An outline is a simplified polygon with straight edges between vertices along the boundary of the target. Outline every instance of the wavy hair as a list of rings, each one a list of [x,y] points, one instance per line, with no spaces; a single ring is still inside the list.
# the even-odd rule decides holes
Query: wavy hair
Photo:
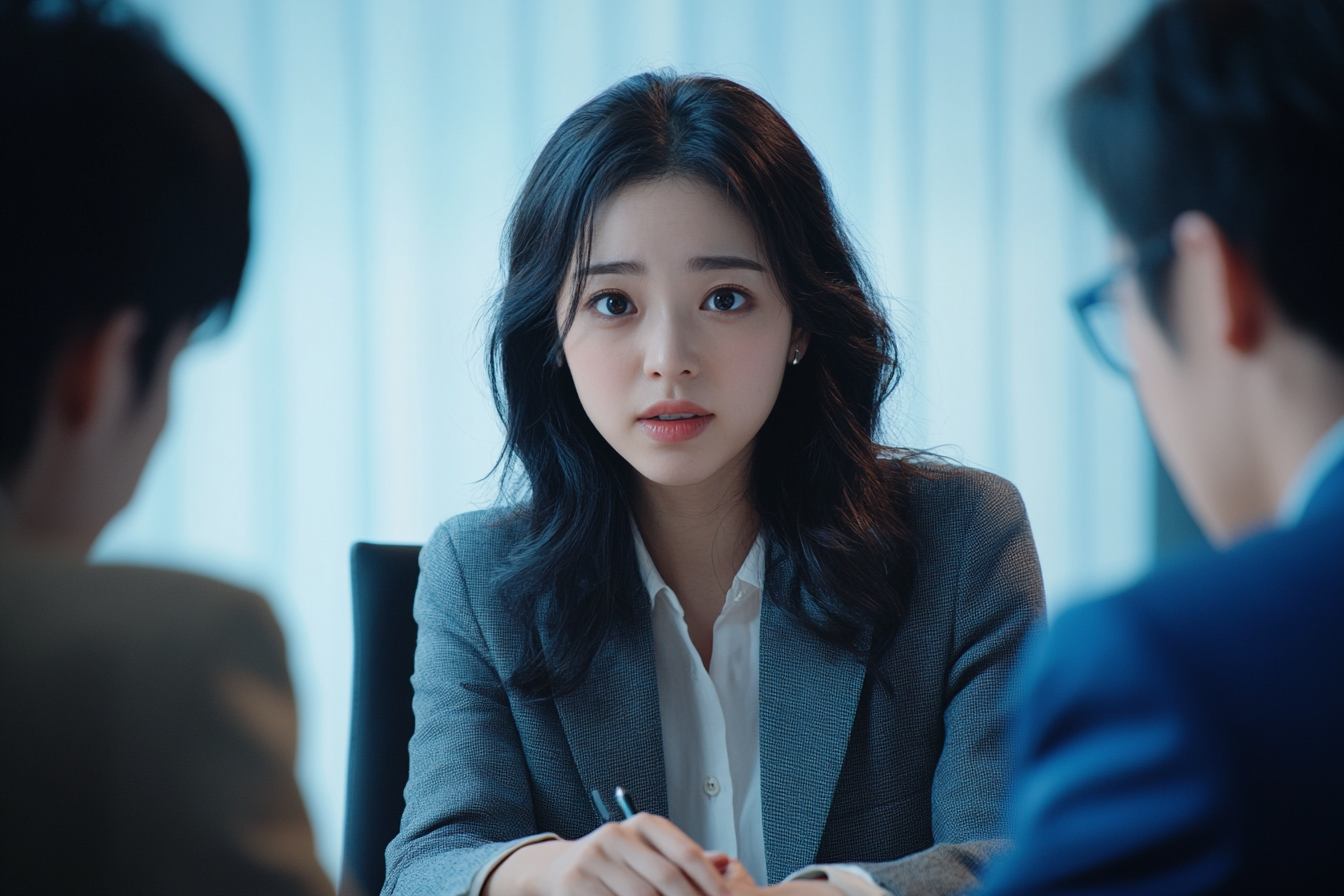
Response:
[[[776,404],[756,439],[748,497],[759,517],[770,563],[791,560],[797,588],[771,598],[818,636],[875,661],[897,632],[914,572],[915,544],[904,514],[910,478],[920,474],[905,456],[875,443],[880,407],[900,376],[894,338],[841,223],[817,162],[782,116],[758,94],[728,79],[650,71],[619,82],[569,115],[541,151],[510,214],[504,245],[505,278],[495,308],[489,350],[492,395],[507,430],[502,464],[508,484],[524,486],[517,507],[527,531],[495,579],[499,593],[518,596],[520,617],[535,624],[512,682],[526,693],[559,695],[579,685],[609,633],[636,618],[632,596],[641,592],[631,522],[633,470],[602,438],[581,407],[571,374],[560,362],[563,337],[574,318],[583,284],[575,281],[563,325],[557,311],[572,259],[586,269],[596,211],[628,184],[680,176],[710,185],[741,209],[753,224],[796,326],[811,334],[806,363],[788,368]]]

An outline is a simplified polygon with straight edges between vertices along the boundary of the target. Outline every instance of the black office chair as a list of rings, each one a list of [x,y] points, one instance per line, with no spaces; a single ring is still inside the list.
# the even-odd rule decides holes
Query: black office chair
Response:
[[[385,873],[384,849],[398,831],[404,807],[403,791],[408,777],[408,743],[414,728],[411,685],[417,630],[411,611],[418,578],[418,545],[383,545],[360,542],[353,545],[351,552],[354,628],[354,672],[343,852],[339,896],[375,896],[383,885]]]

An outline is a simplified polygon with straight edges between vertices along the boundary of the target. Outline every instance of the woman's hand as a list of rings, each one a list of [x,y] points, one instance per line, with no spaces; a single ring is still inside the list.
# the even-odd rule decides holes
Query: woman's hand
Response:
[[[576,841],[547,841],[526,846],[509,856],[487,879],[481,896],[731,896],[723,872],[730,860],[721,853],[708,853],[670,822],[659,816],[640,813],[627,820],[605,824]]]
[[[842,896],[841,891],[833,885],[824,880],[798,880],[765,887],[758,887],[743,865],[737,860],[733,859],[726,862],[724,877],[732,896],[757,896],[762,893],[771,896]]]

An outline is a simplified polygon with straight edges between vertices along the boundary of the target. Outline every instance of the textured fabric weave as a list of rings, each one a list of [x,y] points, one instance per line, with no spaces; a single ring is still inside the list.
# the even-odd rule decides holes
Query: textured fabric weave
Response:
[[[879,665],[890,690],[852,654],[825,643],[790,618],[771,597],[792,586],[793,570],[778,558],[768,561],[760,628],[760,725],[763,819],[770,881],[812,863],[860,863],[891,892],[954,893],[975,885],[981,864],[1003,846],[1007,777],[1005,700],[1019,646],[1044,609],[1040,571],[1024,508],[1014,487],[988,473],[948,468],[916,484],[909,519],[920,541],[920,561],[906,620]],[[667,797],[648,595],[634,594],[636,618],[602,645],[583,684],[560,699],[528,699],[507,685],[530,637],[508,595],[496,594],[489,583],[519,536],[521,523],[504,509],[464,514],[442,525],[423,551],[415,611],[419,629],[414,680],[416,718],[402,831],[388,848],[387,895],[467,893],[474,872],[518,839],[548,830],[570,840],[587,834],[600,824],[588,791],[610,792],[618,783],[639,796],[642,810],[667,815]]]

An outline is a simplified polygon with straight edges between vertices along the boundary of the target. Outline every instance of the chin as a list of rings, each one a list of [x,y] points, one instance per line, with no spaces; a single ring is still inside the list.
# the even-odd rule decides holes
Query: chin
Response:
[[[708,462],[703,459],[682,456],[678,457],[644,458],[632,465],[640,476],[654,484],[670,488],[694,486],[702,483],[713,477],[725,464]]]

